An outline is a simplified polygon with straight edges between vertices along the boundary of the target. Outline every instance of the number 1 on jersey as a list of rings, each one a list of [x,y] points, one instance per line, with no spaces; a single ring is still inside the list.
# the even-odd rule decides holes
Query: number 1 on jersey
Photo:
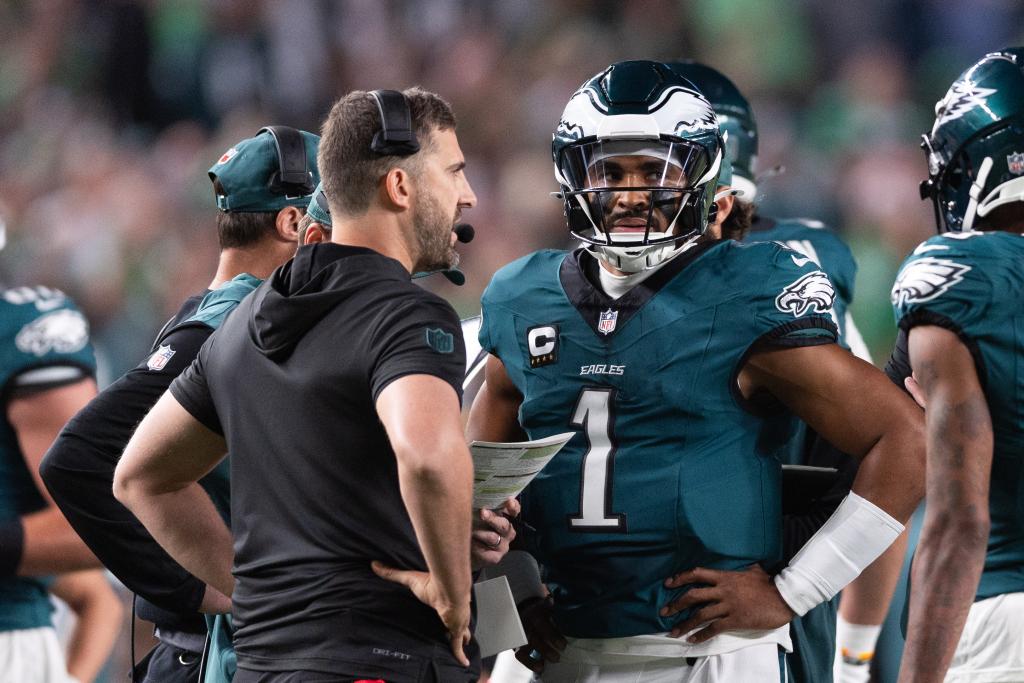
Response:
[[[611,513],[613,464],[616,450],[613,427],[615,389],[609,387],[591,388],[582,389],[575,406],[570,425],[583,429],[589,446],[582,459],[582,473],[580,491],[580,513],[568,517],[570,529],[574,531],[625,531],[625,515]]]

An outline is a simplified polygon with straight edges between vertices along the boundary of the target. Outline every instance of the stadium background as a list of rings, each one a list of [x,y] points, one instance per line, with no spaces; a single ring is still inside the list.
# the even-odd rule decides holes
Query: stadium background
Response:
[[[631,58],[698,58],[726,72],[752,101],[761,133],[760,173],[783,165],[786,170],[759,183],[764,214],[820,218],[841,231],[860,263],[853,314],[878,363],[885,362],[895,331],[887,293],[903,255],[934,231],[931,208],[918,199],[917,186],[926,169],[917,142],[932,120],[932,106],[960,71],[989,50],[1024,42],[1024,6],[1012,0],[861,0],[855,3],[806,0],[654,0],[585,2],[581,0],[267,0],[5,0],[0,3],[0,221],[6,224],[7,246],[0,254],[0,279],[5,285],[44,284],[61,288],[77,300],[91,321],[104,385],[142,358],[155,332],[185,297],[205,287],[213,273],[217,250],[211,186],[204,171],[234,142],[273,122],[315,130],[333,98],[353,88],[424,86],[450,99],[460,120],[459,132],[479,206],[465,217],[477,227],[477,240],[461,249],[468,283],[459,289],[436,277],[424,284],[449,299],[463,316],[473,314],[490,275],[501,265],[534,249],[568,244],[560,203],[551,197],[550,135],[568,98],[581,82],[613,61]]]

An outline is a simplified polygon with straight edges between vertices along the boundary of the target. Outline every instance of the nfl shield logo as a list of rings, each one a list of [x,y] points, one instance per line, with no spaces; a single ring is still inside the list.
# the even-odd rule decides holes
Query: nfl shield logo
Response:
[[[215,165],[219,165],[223,164],[227,162],[237,154],[237,148],[231,147],[220,157]]]
[[[427,344],[436,352],[444,354],[452,353],[454,349],[454,336],[450,333],[446,332],[441,329],[433,329],[427,328],[425,332]]]
[[[1015,175],[1021,175],[1024,171],[1024,153],[1013,153],[1007,156],[1008,170]]]
[[[161,345],[151,356],[147,362],[147,366],[150,371],[159,371],[163,369],[176,352],[169,344],[165,346]]]
[[[605,335],[612,333],[616,328],[618,312],[610,309],[599,314],[598,331]]]

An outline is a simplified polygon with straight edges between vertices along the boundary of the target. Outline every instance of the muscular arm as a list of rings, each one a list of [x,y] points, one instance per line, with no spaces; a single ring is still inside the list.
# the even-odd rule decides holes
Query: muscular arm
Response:
[[[50,498],[39,476],[39,466],[44,454],[66,422],[97,393],[94,379],[86,378],[74,383],[14,398],[8,402],[7,417],[15,432],[28,469],[38,489],[49,504],[46,509],[23,516],[21,520],[24,531],[24,546],[17,574],[27,576],[52,574],[100,566],[99,562],[74,531]]]
[[[872,508],[878,508],[901,523],[908,519],[923,495],[924,470],[922,416],[915,404],[876,369],[833,344],[815,346],[764,350],[753,354],[737,378],[741,392],[748,401],[763,392],[770,393],[838,449],[862,460],[852,490],[867,503],[849,497],[822,528],[833,528],[822,537],[816,535],[772,583],[758,567],[742,572],[713,571],[701,568],[678,574],[665,583],[670,589],[701,581],[710,587],[692,590],[662,609],[665,617],[703,602],[709,603],[673,628],[672,635],[681,635],[712,619],[718,619],[689,638],[691,642],[702,642],[722,631],[751,628],[774,628],[830,597],[854,578],[859,568],[875,559],[887,546],[883,541],[863,549],[858,542],[850,543],[850,534],[863,534],[866,529],[892,531],[892,524],[882,522]],[[841,531],[840,542],[827,540]],[[851,507],[840,515],[848,500]]]
[[[989,527],[988,497],[993,448],[992,422],[971,354],[954,332],[935,326],[921,326],[912,328],[908,336],[911,365],[927,401],[926,420],[928,462],[927,475],[928,504],[913,567],[908,630],[899,681],[905,683],[943,680],[974,597],[983,567]]]
[[[748,399],[761,391],[767,391],[813,428],[831,444],[861,461],[852,490],[903,523],[909,518],[924,493],[924,459],[922,414],[910,398],[896,387],[877,369],[833,344],[816,346],[767,350],[753,354],[741,372],[738,381],[742,392]]]
[[[462,433],[458,397],[453,388],[442,379],[427,375],[407,375],[388,384],[378,396],[376,408],[396,455],[401,493],[432,579],[436,583],[444,603],[468,607],[471,585],[470,552],[472,490],[472,461]]]
[[[486,362],[484,384],[480,389],[471,407],[466,432],[469,440],[499,441],[497,442],[524,440],[526,436],[518,421],[518,411],[522,401],[522,396],[511,381],[503,364],[496,356],[489,355]]]
[[[114,498],[112,488],[115,468],[134,430],[176,377],[189,365],[212,330],[204,325],[174,330],[160,341],[177,350],[162,371],[150,371],[145,361],[104,389],[64,427],[43,460],[40,473],[54,500],[76,531],[102,562],[129,589],[156,605],[176,613],[194,613],[199,607],[206,584],[187,572],[164,551],[132,513]]]
[[[197,482],[225,456],[227,448],[223,438],[200,423],[169,392],[164,394],[144,419],[129,442],[115,471],[113,489],[115,497],[136,515],[153,536],[182,567],[212,586],[221,596],[207,594],[208,598],[230,596],[235,582],[232,575],[233,551],[231,534],[209,497]],[[207,602],[203,608],[216,612],[225,605],[215,606]]]

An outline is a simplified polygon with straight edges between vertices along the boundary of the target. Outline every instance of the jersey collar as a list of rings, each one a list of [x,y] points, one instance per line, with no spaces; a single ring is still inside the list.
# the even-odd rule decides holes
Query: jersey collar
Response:
[[[617,299],[608,296],[599,286],[599,263],[586,249],[580,248],[566,255],[559,269],[559,279],[568,299],[599,338],[610,339],[658,292],[678,274],[705,252],[723,241],[719,239],[702,242],[684,252],[664,265],[654,274]]]

